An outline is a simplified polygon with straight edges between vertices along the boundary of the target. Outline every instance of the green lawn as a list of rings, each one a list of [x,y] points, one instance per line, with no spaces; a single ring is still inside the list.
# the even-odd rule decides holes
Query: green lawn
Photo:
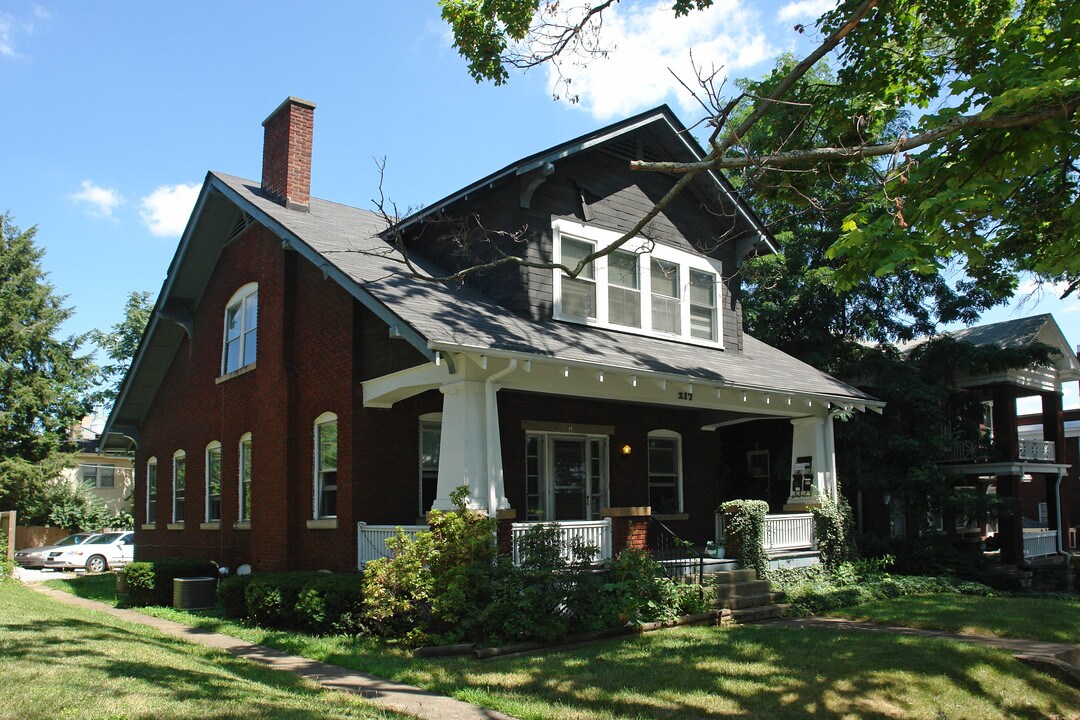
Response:
[[[128,623],[104,614],[60,604],[11,581],[0,582],[0,716],[27,720],[62,718],[66,720],[116,718],[210,718],[217,720],[264,717],[316,720],[320,718],[380,718],[401,717],[377,710],[361,699],[341,693],[328,692],[288,674],[163,635],[151,629]]]
[[[909,596],[883,601],[877,601],[835,611],[831,615],[878,623],[1000,637],[1024,638],[1044,641],[1080,644],[1080,598],[1002,597],[982,597],[955,595],[932,595],[928,596]]]
[[[972,645],[932,639],[818,629],[748,626],[732,629],[687,627],[599,643],[581,649],[513,659],[478,662],[470,659],[414,660],[405,652],[366,640],[337,637],[319,638],[239,626],[210,613],[182,613],[166,608],[149,608],[149,613],[231,634],[305,656],[419,685],[523,718],[681,718],[732,717],[802,718],[811,715],[830,717],[959,718],[1069,717],[1080,707],[1080,692],[1018,663],[1006,653]]]

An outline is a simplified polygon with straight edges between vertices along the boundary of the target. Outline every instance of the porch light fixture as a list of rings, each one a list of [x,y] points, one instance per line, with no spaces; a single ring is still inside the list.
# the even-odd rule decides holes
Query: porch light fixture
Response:
[[[621,449],[622,455],[627,456],[631,455],[632,451],[632,447],[628,444],[625,444]]]
[[[569,367],[564,365],[563,370],[563,374],[564,378],[568,378],[569,374]]]
[[[632,387],[637,387],[637,376],[633,374],[630,378],[630,383]]]
[[[604,381],[604,372],[599,370],[598,374],[598,378],[599,382],[603,383]]]

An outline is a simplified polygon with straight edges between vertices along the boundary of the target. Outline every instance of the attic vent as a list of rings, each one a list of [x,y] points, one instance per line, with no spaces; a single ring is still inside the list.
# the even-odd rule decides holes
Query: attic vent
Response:
[[[624,161],[641,160],[652,162],[658,162],[668,158],[662,157],[650,143],[645,142],[639,137],[624,137],[615,139],[603,145],[601,150]]]
[[[245,212],[241,211],[229,235],[229,240],[234,239],[245,231],[254,221],[253,217]]]

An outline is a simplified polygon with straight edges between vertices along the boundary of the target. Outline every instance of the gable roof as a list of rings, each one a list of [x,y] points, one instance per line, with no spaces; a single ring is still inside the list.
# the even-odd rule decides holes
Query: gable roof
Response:
[[[1046,313],[1022,318],[975,326],[945,333],[951,338],[978,346],[991,346],[1003,349],[1018,349],[1029,348],[1039,342],[1057,350],[1060,355],[1051,361],[1057,370],[1059,381],[1080,380],[1080,360],[1051,314]]]
[[[137,431],[182,340],[193,332],[191,319],[225,243],[253,222],[258,222],[281,238],[284,246],[301,254],[431,361],[437,352],[455,349],[521,355],[716,383],[743,388],[807,394],[840,401],[881,405],[870,396],[746,335],[742,354],[590,327],[518,317],[469,286],[451,286],[409,276],[392,246],[379,235],[386,227],[379,214],[312,197],[308,213],[285,208],[266,195],[258,182],[213,171],[207,175],[194,210],[178,246],[144,335],[103,430],[105,450],[124,450],[128,445],[121,436],[137,441]],[[519,161],[447,198],[405,222],[413,222],[506,176],[617,138],[652,122],[682,138],[691,153],[700,150],[665,106]],[[414,264],[431,276],[446,275],[446,270],[418,255],[409,255]],[[774,247],[754,214],[738,200],[763,239]],[[737,199],[733,189],[718,175],[711,175],[716,184]]]

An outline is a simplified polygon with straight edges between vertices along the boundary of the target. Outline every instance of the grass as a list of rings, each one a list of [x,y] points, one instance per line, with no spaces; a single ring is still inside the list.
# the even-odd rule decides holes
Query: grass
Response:
[[[417,661],[404,651],[361,638],[333,637],[313,638],[297,634],[246,627],[221,618],[213,612],[192,613],[163,608],[147,608],[150,614],[240,637],[308,657],[418,685],[524,718],[676,718],[737,717],[800,718],[810,715],[829,717],[960,718],[1069,717],[1080,707],[1080,692],[1016,662],[1008,654],[979,646],[934,639],[816,629],[749,626],[732,629],[688,627],[600,643],[579,649],[536,656],[479,662],[464,658]]]
[[[61,718],[67,720],[113,718],[207,718],[215,720],[263,717],[315,720],[319,718],[384,718],[399,717],[377,709],[358,698],[341,693],[326,692],[295,676],[164,635],[155,630],[123,621],[104,614],[57,603],[13,581],[0,582],[0,716],[29,720]]]
[[[1080,597],[981,597],[958,595],[931,595],[927,596],[909,596],[883,601],[876,601],[834,611],[829,614],[848,618],[885,624],[1000,637],[1021,638],[1065,643],[1080,644]]]

